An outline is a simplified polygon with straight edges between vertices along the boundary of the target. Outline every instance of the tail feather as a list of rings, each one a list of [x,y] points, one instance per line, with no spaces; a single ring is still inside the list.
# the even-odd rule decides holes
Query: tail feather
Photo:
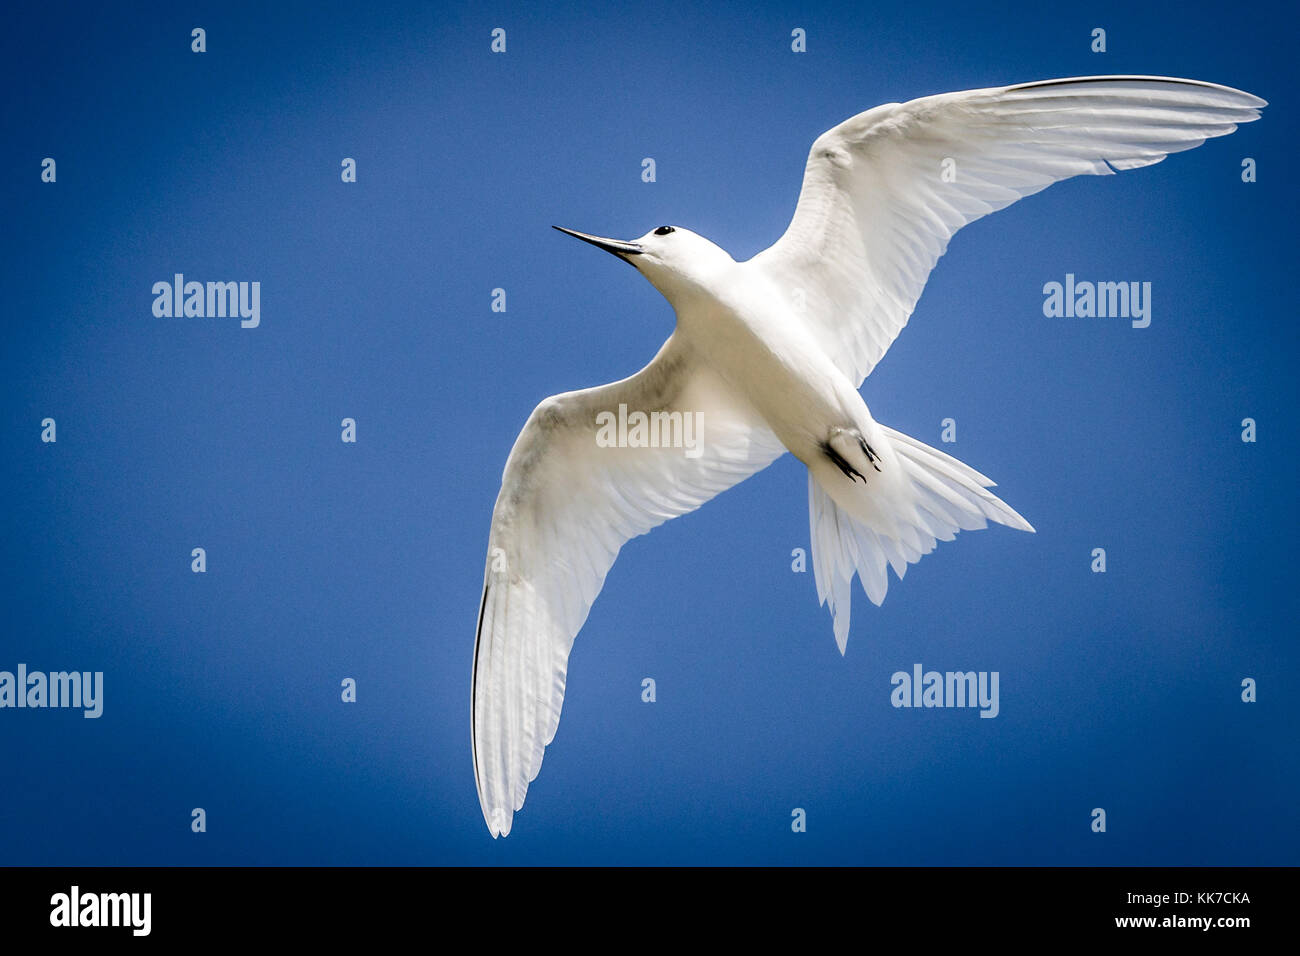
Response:
[[[819,601],[831,610],[836,641],[842,655],[846,650],[851,607],[852,579],[856,573],[870,601],[880,606],[887,592],[889,567],[901,581],[908,566],[935,549],[938,540],[952,541],[958,531],[984,529],[989,520],[1032,533],[1034,528],[1012,508],[988,490],[995,482],[951,456],[882,425],[904,479],[892,486],[894,505],[887,515],[880,514],[879,503],[854,514],[839,505],[821,483],[842,478],[838,473],[809,471],[809,501],[813,564]],[[865,482],[856,493],[870,496],[875,489]]]

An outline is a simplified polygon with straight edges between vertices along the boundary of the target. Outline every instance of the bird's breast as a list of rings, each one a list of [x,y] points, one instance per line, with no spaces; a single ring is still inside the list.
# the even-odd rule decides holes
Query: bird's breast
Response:
[[[831,427],[863,427],[867,409],[857,392],[800,319],[783,309],[778,298],[757,288],[754,295],[738,296],[704,306],[687,321],[679,309],[679,330],[685,333],[696,351],[740,397],[755,410],[792,453],[803,459],[816,453]]]

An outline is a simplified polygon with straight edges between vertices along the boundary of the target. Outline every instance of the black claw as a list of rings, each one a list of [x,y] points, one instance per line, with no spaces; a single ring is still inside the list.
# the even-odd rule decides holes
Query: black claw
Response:
[[[865,484],[866,478],[859,472],[845,459],[827,442],[823,442],[822,449],[831,462],[839,468],[844,475],[852,480],[861,478]]]
[[[869,461],[877,472],[880,472],[881,470],[876,463],[878,457],[872,448],[864,439],[859,436],[858,440],[861,447],[867,456]]]

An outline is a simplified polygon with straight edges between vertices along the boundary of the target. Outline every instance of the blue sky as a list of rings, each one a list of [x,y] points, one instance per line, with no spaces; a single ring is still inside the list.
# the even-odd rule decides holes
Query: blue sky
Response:
[[[1190,4],[1172,15],[1102,2],[1083,11],[961,5],[531,6],[162,4],[131,13],[54,4],[15,9],[5,32],[4,347],[0,354],[3,508],[0,669],[104,671],[104,715],[0,708],[0,862],[24,864],[858,863],[873,864],[1296,864],[1295,506],[1294,123],[1293,9]],[[574,648],[561,728],[509,839],[492,842],[478,810],[469,751],[469,671],[490,514],[506,456],[529,411],[545,395],[620,378],[642,366],[673,327],[669,305],[630,269],[548,228],[554,224],[630,239],[663,222],[689,226],[745,259],[776,240],[792,213],[807,148],[818,133],[864,108],[936,92],[1100,72],[1166,74],[1227,83],[1270,100],[1263,120],[1147,170],[1068,181],[962,230],[936,269],[910,323],[862,391],[877,420],[938,446],[942,419],[957,420],[957,442],[940,446],[996,480],[1000,495],[1039,530],[966,532],[913,567],[878,610],[858,590],[847,656],[841,659],[810,574],[791,571],[791,549],[808,547],[805,469],[789,456],[701,509],[626,545]],[[889,675],[914,666],[1000,672],[1000,714],[891,708]],[[1153,323],[1043,317],[1042,286],[1065,277],[1152,282]],[[261,282],[261,323],[153,316],[151,286],[180,272],[193,279]],[[507,53],[489,52],[492,28],[507,29]],[[207,29],[207,53],[189,51],[194,26]],[[1241,182],[1242,158],[1258,160],[1258,182]],[[191,573],[191,548],[206,548],[207,572]],[[807,30],[807,53],[790,52],[792,28]],[[357,183],[340,182],[342,158],[357,160]],[[190,832],[192,808],[207,810],[207,833]],[[1107,573],[1089,571],[1094,547],[1107,549]],[[356,419],[358,442],[340,442],[342,418]],[[340,701],[342,678],[357,680],[357,703]],[[45,156],[57,160],[57,183],[39,181]],[[1092,808],[1107,809],[1107,832],[1090,831]],[[1107,53],[1088,49],[1096,26],[1107,29]],[[642,678],[657,680],[657,702],[640,701]],[[507,312],[490,311],[492,289],[507,289]],[[791,832],[791,809],[807,811],[807,833]],[[57,420],[57,443],[40,441],[43,418]],[[1257,420],[1258,441],[1239,440],[1244,417]],[[1257,703],[1239,699],[1245,677],[1258,681]],[[656,159],[657,182],[640,180],[645,156]]]

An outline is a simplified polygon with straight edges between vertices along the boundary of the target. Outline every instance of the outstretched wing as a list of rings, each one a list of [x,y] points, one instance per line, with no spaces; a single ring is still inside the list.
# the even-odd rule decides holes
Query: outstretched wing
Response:
[[[1178,78],[1109,76],[1055,80],[931,96],[900,104],[883,105],[853,117],[818,137],[810,152],[796,212],[783,237],[751,261],[792,294],[801,289],[802,312],[826,351],[857,385],[871,372],[908,320],[930,272],[959,228],[1063,179],[1151,165],[1258,118],[1265,100],[1228,87]]]
[[[557,728],[565,689],[567,662],[572,644],[623,543],[670,518],[684,514],[769,464],[785,449],[759,418],[733,399],[723,384],[673,335],[647,367],[621,382],[546,398],[533,412],[509,455],[493,517],[475,650],[472,692],[472,726],[475,773],[483,814],[493,836],[506,835]],[[660,447],[608,447],[615,435],[622,405],[629,446],[644,440]],[[648,415],[645,431],[637,432],[637,412]]]

